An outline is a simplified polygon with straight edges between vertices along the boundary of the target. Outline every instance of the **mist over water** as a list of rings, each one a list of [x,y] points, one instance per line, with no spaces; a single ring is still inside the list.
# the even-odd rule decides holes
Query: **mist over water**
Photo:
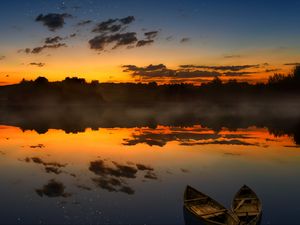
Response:
[[[272,134],[279,135],[287,135],[293,138],[296,144],[299,144],[300,115],[299,113],[300,103],[296,100],[292,100],[279,102],[279,100],[272,102],[252,102],[237,104],[233,104],[226,103],[217,105],[209,103],[191,104],[193,103],[164,103],[153,105],[127,106],[123,104],[115,104],[96,106],[89,106],[73,105],[57,107],[48,106],[43,108],[34,109],[30,108],[6,108],[1,110],[0,121],[2,124],[20,127],[23,130],[34,130],[40,133],[45,133],[50,129],[60,129],[70,133],[84,132],[88,127],[97,130],[100,128],[114,128],[118,127],[123,128],[144,127],[155,128],[160,125],[165,126],[190,127],[196,125],[201,125],[206,128],[214,130],[216,133],[223,128],[226,128],[233,131],[241,128],[246,129],[250,127],[265,128]]]

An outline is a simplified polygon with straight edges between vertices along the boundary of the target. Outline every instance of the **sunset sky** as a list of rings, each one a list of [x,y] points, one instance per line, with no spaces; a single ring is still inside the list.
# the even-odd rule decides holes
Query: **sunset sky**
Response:
[[[267,80],[268,76],[277,73],[288,73],[300,60],[300,15],[300,0],[254,0],[250,1],[232,0],[225,1],[221,0],[156,0],[88,0],[84,1],[78,0],[13,0],[0,2],[0,85],[16,83],[23,79],[34,79],[39,76],[45,76],[51,81],[61,80],[68,76],[85,77],[88,81],[95,80],[102,82],[141,82],[155,81],[165,83],[192,82],[197,83],[205,82],[217,76],[224,80],[235,79],[254,82]]]

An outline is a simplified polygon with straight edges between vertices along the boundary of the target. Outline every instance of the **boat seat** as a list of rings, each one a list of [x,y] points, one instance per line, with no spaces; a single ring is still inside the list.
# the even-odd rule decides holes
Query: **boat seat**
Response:
[[[239,216],[248,216],[246,215],[251,216],[255,216],[259,214],[259,212],[257,211],[252,211],[250,212],[237,212],[236,214]]]
[[[209,218],[213,216],[217,216],[222,214],[228,210],[226,209],[221,209],[223,210],[214,211],[216,212],[212,212],[205,214],[200,215],[204,218]]]
[[[238,209],[244,204],[245,200],[244,198],[243,201],[242,199],[236,207],[235,207],[234,211]]]
[[[207,197],[200,197],[202,198],[197,198],[193,199],[185,200],[185,202],[190,202],[204,200],[209,198]]]

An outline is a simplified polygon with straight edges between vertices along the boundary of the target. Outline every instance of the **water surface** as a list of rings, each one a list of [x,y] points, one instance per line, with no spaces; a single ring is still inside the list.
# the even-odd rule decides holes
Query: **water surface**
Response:
[[[0,126],[0,194],[1,224],[30,224],[34,223],[49,224],[91,223],[108,224],[184,224],[183,207],[183,193],[187,184],[191,185],[229,207],[234,194],[243,184],[247,184],[255,190],[263,202],[264,211],[262,224],[297,224],[300,211],[300,197],[297,193],[300,188],[300,151],[293,135],[286,132],[273,132],[266,127],[253,126],[231,129],[224,127],[215,130],[199,124],[189,126],[167,126],[119,128],[88,128],[80,132],[72,132],[61,129],[48,129],[42,133],[4,124]]]

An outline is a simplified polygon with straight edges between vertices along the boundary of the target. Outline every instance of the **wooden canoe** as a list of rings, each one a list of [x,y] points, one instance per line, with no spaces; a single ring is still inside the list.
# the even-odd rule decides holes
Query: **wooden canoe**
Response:
[[[184,208],[196,217],[206,225],[238,225],[239,221],[237,217],[229,210],[213,199],[191,187],[187,186],[185,191],[184,198]]]
[[[247,186],[245,184],[236,194],[232,203],[232,210],[238,217],[241,222],[241,225],[255,225],[259,224],[261,219],[262,213],[262,205],[260,200],[254,191]]]

